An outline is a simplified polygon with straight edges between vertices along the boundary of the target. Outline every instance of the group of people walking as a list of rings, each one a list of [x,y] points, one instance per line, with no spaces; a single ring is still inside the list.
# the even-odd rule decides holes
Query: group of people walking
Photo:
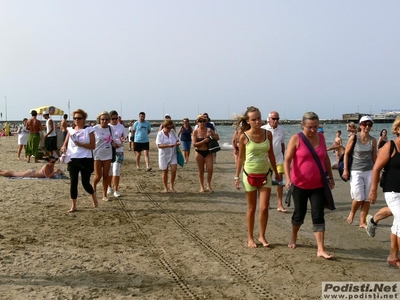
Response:
[[[333,256],[326,251],[324,243],[325,235],[325,225],[324,210],[326,206],[326,185],[332,190],[335,186],[330,159],[327,152],[326,144],[323,132],[319,127],[319,116],[313,112],[304,113],[301,123],[302,131],[293,135],[285,148],[285,130],[279,124],[279,112],[273,111],[269,112],[267,125],[263,124],[261,113],[258,108],[250,106],[235,124],[235,132],[232,138],[236,167],[234,179],[236,189],[240,190],[242,184],[245,191],[247,203],[247,212],[246,217],[248,236],[247,243],[250,248],[258,247],[254,237],[254,224],[258,196],[260,203],[259,215],[260,229],[258,240],[265,248],[271,246],[265,237],[269,214],[272,178],[281,183],[285,175],[287,190],[291,193],[294,203],[294,211],[291,219],[292,227],[292,235],[287,247],[296,249],[298,233],[306,215],[308,200],[310,200],[313,229],[317,245],[317,256],[330,260]],[[393,214],[394,219],[391,231],[391,243],[390,254],[387,260],[389,265],[400,268],[399,248],[400,240],[400,188],[397,179],[400,172],[400,158],[398,150],[400,146],[400,117],[393,122],[392,133],[396,135],[396,139],[389,142],[386,130],[382,130],[379,141],[370,135],[374,120],[368,116],[363,116],[359,121],[359,126],[349,126],[349,139],[345,149],[338,131],[334,142],[344,149],[344,168],[342,178],[350,181],[351,209],[347,219],[349,225],[353,222],[356,212],[360,209],[359,226],[365,228],[370,236],[374,236],[378,221]],[[120,197],[119,186],[122,163],[124,159],[123,146],[125,139],[125,127],[119,123],[118,113],[114,110],[110,112],[104,111],[97,118],[97,126],[86,126],[87,113],[79,109],[73,112],[74,125],[68,128],[61,151],[69,157],[68,169],[71,181],[70,193],[72,202],[69,212],[75,212],[78,192],[78,174],[81,173],[82,186],[92,196],[93,206],[98,207],[96,192],[97,186],[102,178],[102,199],[108,202],[108,196],[113,193],[115,197]],[[209,139],[220,140],[214,125],[209,122],[208,114],[201,114],[196,119],[196,127],[192,129],[188,118],[183,119],[183,126],[176,132],[171,117],[167,114],[158,132],[155,140],[158,150],[158,164],[162,174],[163,192],[175,192],[175,181],[177,170],[177,155],[178,147],[182,147],[185,164],[189,161],[190,151],[192,143],[196,151],[195,158],[198,169],[200,192],[213,191],[212,180],[215,158],[208,148]],[[136,157],[136,169],[140,170],[140,158],[143,151],[146,171],[151,171],[149,155],[149,135],[151,131],[150,123],[145,120],[145,113],[140,111],[138,121],[131,123],[129,130]],[[375,216],[369,215],[370,203],[374,204],[377,199],[377,189],[382,169],[384,169],[385,179],[380,181],[388,207],[382,209]],[[37,126],[35,111],[31,120],[24,119],[20,134],[30,132],[27,144],[37,142]],[[31,170],[22,173],[37,177],[46,177],[59,171],[53,169],[54,156],[41,172],[33,174]],[[277,211],[287,213],[283,205],[283,184],[277,184]],[[4,171],[0,175],[15,174],[17,177],[19,173]],[[47,138],[52,127],[50,122],[47,126]],[[94,171],[93,186],[89,178]],[[22,147],[18,149],[19,158]],[[206,181],[203,179],[207,171]]]
[[[268,219],[268,212],[271,190],[271,170],[278,181],[285,175],[287,189],[293,197],[294,211],[291,219],[292,227],[292,235],[287,247],[296,249],[299,229],[304,222],[308,200],[310,200],[313,229],[317,244],[317,256],[327,259],[334,257],[326,251],[324,243],[325,235],[324,209],[327,205],[328,198],[326,190],[335,188],[330,159],[328,155],[323,130],[319,130],[319,116],[313,112],[306,112],[301,120],[302,131],[293,135],[290,139],[286,149],[280,140],[275,142],[274,129],[270,133],[271,128],[280,128],[273,122],[279,120],[278,112],[271,112],[268,119],[268,126],[263,125],[260,111],[254,107],[248,107],[243,116],[238,119],[232,141],[236,161],[235,188],[241,189],[240,173],[243,173],[242,182],[246,194],[247,208],[248,247],[255,248],[257,244],[253,235],[257,197],[259,194],[260,204],[259,214],[260,230],[258,240],[265,248],[270,246],[265,236]],[[399,248],[400,242],[400,186],[397,179],[400,172],[400,158],[398,150],[400,146],[400,117],[393,122],[392,133],[398,137],[393,141],[388,142],[386,129],[382,131],[379,142],[369,134],[374,123],[370,116],[364,116],[360,119],[358,128],[351,131],[344,153],[344,170],[342,178],[350,181],[351,208],[347,221],[350,225],[353,221],[356,213],[360,209],[359,226],[366,229],[370,236],[374,236],[378,221],[392,215],[394,219],[391,231],[391,242],[390,253],[387,259],[388,265],[400,268]],[[370,203],[375,204],[377,197],[377,189],[380,181],[388,207],[383,208],[374,216],[368,215]],[[282,210],[279,191],[277,191],[278,199],[278,211]],[[340,131],[334,141],[341,146]],[[281,168],[281,155],[284,155],[283,172]],[[382,169],[384,169],[384,179],[380,179]],[[255,180],[255,178],[263,178],[263,182]]]

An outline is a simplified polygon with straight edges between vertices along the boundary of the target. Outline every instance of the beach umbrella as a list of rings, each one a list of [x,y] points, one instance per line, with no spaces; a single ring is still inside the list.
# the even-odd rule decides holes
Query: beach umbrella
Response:
[[[39,115],[40,115],[45,111],[49,112],[50,115],[64,115],[64,110],[61,110],[61,109],[54,106],[42,106],[40,107],[31,109],[30,112],[32,112],[32,110],[36,110],[38,114]]]

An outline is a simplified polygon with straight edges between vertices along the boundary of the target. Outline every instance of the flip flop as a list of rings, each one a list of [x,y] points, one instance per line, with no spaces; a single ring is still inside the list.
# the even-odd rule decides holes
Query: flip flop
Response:
[[[395,259],[397,260],[393,260],[391,261],[387,260],[388,265],[392,267],[394,267],[400,269],[400,265],[399,262],[400,264],[400,259]]]

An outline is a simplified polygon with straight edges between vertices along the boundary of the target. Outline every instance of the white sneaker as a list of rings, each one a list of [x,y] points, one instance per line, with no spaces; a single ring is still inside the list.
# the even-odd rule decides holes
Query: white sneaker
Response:
[[[107,191],[107,195],[114,193],[113,192],[113,188],[112,187],[108,187]]]
[[[121,197],[121,194],[117,191],[115,191],[114,194],[115,197]]]

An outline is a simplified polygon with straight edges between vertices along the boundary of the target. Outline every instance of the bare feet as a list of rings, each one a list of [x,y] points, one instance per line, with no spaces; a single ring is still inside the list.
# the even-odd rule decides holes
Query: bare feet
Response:
[[[77,211],[76,207],[71,207],[68,211],[68,213],[72,213],[76,211]]]
[[[96,196],[94,195],[93,197],[92,195],[93,207],[96,208],[98,207],[98,201]]]
[[[286,209],[282,206],[280,207],[278,207],[277,210],[279,212],[287,213],[288,212],[287,209]]]
[[[348,224],[352,224],[354,217],[355,216],[350,214],[347,218],[347,220]]]
[[[253,239],[249,239],[248,242],[248,247],[251,248],[257,248],[257,246]]]
[[[164,193],[168,193],[168,189],[165,189],[161,192]]]
[[[204,193],[206,191],[204,189],[200,189],[199,193]]]
[[[108,197],[105,197],[103,196],[102,200],[107,202],[108,201],[109,201]]]
[[[178,192],[173,188],[169,188],[171,189],[169,191],[173,193],[174,193]]]
[[[365,224],[360,224],[359,227],[362,228],[366,229],[367,228],[367,224],[363,223]]]
[[[327,259],[328,259],[328,260],[333,258],[333,256],[329,254],[324,250],[322,251],[318,251],[317,253],[317,257],[321,257]]]
[[[269,247],[270,245],[266,240],[265,238],[259,238],[258,241],[262,243],[264,247]]]
[[[213,189],[209,187],[207,190],[208,192],[213,193]]]
[[[295,243],[291,241],[288,243],[288,246],[289,248],[294,249],[297,247],[296,243]]]

